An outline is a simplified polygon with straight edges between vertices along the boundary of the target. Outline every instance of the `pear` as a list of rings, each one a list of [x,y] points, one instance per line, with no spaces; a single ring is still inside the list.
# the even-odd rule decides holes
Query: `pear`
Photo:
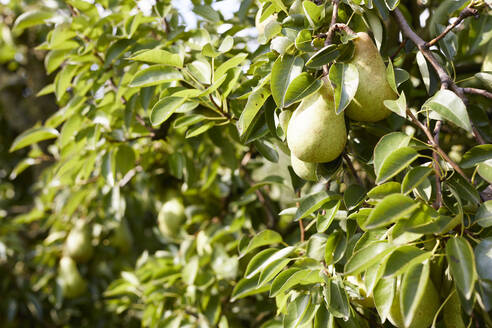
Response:
[[[293,169],[296,174],[296,175],[305,180],[310,181],[317,181],[317,164],[315,163],[305,162],[297,158],[295,155],[291,154],[291,164]]]
[[[364,32],[357,33],[358,38],[354,39],[354,54],[351,63],[355,65],[359,73],[359,82],[357,91],[353,99],[346,109],[345,112],[348,117],[357,121],[375,122],[384,119],[390,115],[391,111],[384,106],[384,100],[392,100],[397,99],[397,95],[390,86],[386,78],[386,68],[382,58],[374,43],[368,34]]]
[[[122,220],[118,226],[117,226],[111,239],[111,242],[113,246],[119,249],[122,253],[126,253],[131,249],[133,242],[133,238],[130,230],[126,221],[127,220]]]
[[[409,326],[405,327],[400,307],[400,297],[399,288],[393,301],[388,318],[393,325],[399,328],[429,328],[433,321],[434,316],[440,307],[440,300],[438,292],[430,278],[428,279],[424,294],[421,299],[417,307],[413,320]]]
[[[58,280],[62,288],[63,296],[67,298],[74,298],[82,295],[87,289],[87,284],[80,274],[78,270],[76,262],[72,258],[68,256],[63,256],[60,261],[59,265],[59,269]]]
[[[328,81],[323,80],[323,85],[318,91],[303,99],[299,106],[294,112],[289,122],[287,133],[287,142],[292,154],[303,162],[320,163],[329,162],[337,158],[342,152],[346,144],[347,136],[343,114],[337,115],[334,108],[333,89]]]
[[[76,222],[74,228],[70,232],[66,240],[65,244],[65,248],[66,254],[73,258],[76,261],[81,263],[86,262],[92,257],[93,253],[92,238],[90,226],[83,220],[78,219]]]
[[[184,206],[179,198],[172,198],[164,203],[161,208],[158,215],[158,223],[161,233],[165,236],[169,238],[174,238],[178,234],[180,226],[182,225],[185,220]]]

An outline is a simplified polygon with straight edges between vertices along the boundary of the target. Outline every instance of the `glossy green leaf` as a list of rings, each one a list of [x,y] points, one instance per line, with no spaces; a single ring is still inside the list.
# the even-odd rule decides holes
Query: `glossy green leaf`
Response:
[[[355,65],[350,63],[336,63],[331,66],[329,73],[329,79],[334,88],[334,98],[336,113],[339,114],[343,112],[345,108],[349,105],[355,95],[358,87],[359,81],[359,74],[357,69]]]
[[[393,251],[396,247],[388,242],[382,241],[378,241],[372,243],[356,252],[352,256],[347,262],[344,269],[345,274],[350,274],[355,275],[365,270],[382,259],[384,257]]]
[[[318,232],[323,232],[327,230],[331,224],[340,206],[341,202],[342,201],[335,201],[337,202],[333,202],[333,206],[327,206],[331,204],[328,204],[324,206],[325,213],[321,215],[318,215],[316,224],[316,228]]]
[[[347,237],[342,231],[336,231],[330,234],[329,234],[325,243],[325,255],[324,259],[327,266],[335,263],[341,260],[346,250],[347,246]]]
[[[417,311],[418,311],[418,307],[425,293],[429,279],[430,271],[430,267],[428,261],[423,264],[417,264],[409,268],[404,275],[401,283],[400,300],[400,306],[404,324],[408,327],[413,321]]]
[[[275,102],[279,108],[283,108],[285,105],[285,99],[287,90],[291,82],[302,73],[302,69],[304,62],[301,57],[296,57],[289,55],[285,55],[278,58],[273,65],[272,70],[270,84],[272,95]]]
[[[403,273],[410,267],[417,264],[422,263],[426,260],[430,258],[432,254],[431,252],[426,252],[414,246],[405,245],[397,249],[388,257],[383,275],[385,278],[399,275]]]
[[[406,117],[406,111],[407,107],[405,94],[403,91],[397,100],[384,100],[384,104],[386,108],[387,108],[396,114],[404,118]]]
[[[275,249],[267,249],[259,253],[252,258],[247,267],[245,273],[245,277],[248,279],[253,277],[262,271],[266,267],[272,263],[276,261],[284,258],[288,256],[293,252],[295,248],[291,246],[279,250]]]
[[[378,203],[364,223],[362,227],[366,229],[374,229],[386,226],[410,215],[415,210],[419,207],[419,203],[407,196],[399,194],[393,194],[385,197],[383,200]]]
[[[244,248],[239,248],[240,257],[244,256],[253,250],[260,247],[268,245],[276,244],[282,242],[282,236],[278,232],[271,230],[267,229],[260,232],[253,237]]]
[[[339,196],[331,192],[325,191],[320,192],[316,193],[303,197],[300,201],[300,205],[295,214],[294,221],[298,221],[300,219],[307,217],[315,211],[319,209],[326,203],[331,200],[337,199]]]
[[[483,145],[478,145],[474,147],[469,150],[463,155],[462,160],[459,165],[464,168],[471,168],[480,163],[484,161],[492,159],[492,144],[485,144]]]
[[[238,121],[237,125],[240,135],[243,139],[247,139],[250,133],[255,121],[258,117],[258,112],[259,114],[261,108],[266,101],[270,94],[270,91],[266,88],[261,88],[251,93]]]
[[[372,199],[382,199],[390,194],[399,193],[401,192],[401,184],[398,182],[390,181],[374,187],[367,193],[367,196]]]
[[[432,168],[421,166],[417,166],[419,167],[412,168],[405,176],[402,182],[401,191],[403,194],[407,194],[415,188],[417,188],[425,179],[428,176],[432,173]]]
[[[492,91],[492,73],[482,72],[478,73],[475,74],[475,75],[489,91]]]
[[[453,92],[449,90],[445,89],[441,89],[432,97],[426,101],[422,107],[424,109],[429,109],[438,113],[442,117],[447,120],[464,129],[469,132],[473,131],[472,130],[470,120],[466,107],[462,100]]]
[[[489,200],[483,203],[482,203],[475,215],[474,220],[473,222],[476,223],[485,228],[492,226],[492,200]]]
[[[15,21],[13,28],[13,30],[19,33],[23,31],[26,28],[46,23],[44,22],[54,16],[54,12],[42,10],[34,10],[32,11],[28,11],[21,14]]]
[[[286,258],[288,259],[281,259],[274,261],[270,263],[262,269],[261,273],[258,280],[258,286],[262,286],[267,283],[269,282],[277,276],[287,265],[292,259]]]
[[[43,127],[36,128],[32,128],[25,131],[15,138],[9,150],[11,152],[15,151],[22,148],[26,147],[41,141],[56,138],[60,135],[56,129]]]
[[[477,274],[475,264],[475,259],[473,250],[467,240],[462,237],[451,237],[446,244],[446,255],[450,269],[451,274],[458,290],[463,294],[466,299],[470,299],[472,295],[477,278]]]
[[[306,67],[311,68],[319,68],[323,66],[336,59],[340,54],[340,52],[336,44],[331,44],[327,46],[326,46],[319,50],[309,58],[309,59],[306,63]]]
[[[292,80],[293,81],[289,84],[285,93],[284,102],[284,106],[288,107],[315,92],[322,86],[322,82],[318,79],[314,79],[310,73],[303,72]]]
[[[234,68],[238,66],[247,58],[247,54],[243,53],[240,53],[229,59],[217,67],[217,68],[214,73],[214,77],[215,79],[219,79],[222,75],[226,74],[229,70]]]
[[[280,293],[285,292],[294,286],[298,284],[306,285],[309,284],[320,283],[322,280],[319,274],[319,270],[293,268],[285,270],[281,273],[273,280],[270,291],[270,297],[274,297]]]
[[[384,135],[379,141],[374,149],[374,169],[377,176],[385,159],[395,150],[402,147],[406,147],[410,143],[411,137],[403,133],[399,132],[395,132]]]
[[[316,27],[320,21],[324,16],[324,9],[325,9],[323,4],[319,5],[319,6],[313,2],[308,0],[304,0],[302,3],[303,8],[307,19],[311,27]]]
[[[231,297],[231,301],[233,301],[249,296],[253,295],[260,294],[266,291],[270,288],[268,285],[258,288],[257,283],[257,278],[247,279],[243,278],[237,283],[232,292]]]
[[[478,174],[486,181],[491,184],[492,184],[492,160],[488,160],[478,164],[477,170]]]
[[[383,162],[380,168],[379,172],[377,176],[376,183],[380,183],[385,182],[399,173],[411,164],[415,160],[419,157],[419,155],[416,150],[410,147],[403,147],[397,149],[387,156]]]
[[[325,288],[324,298],[328,308],[328,310],[334,317],[341,318],[347,320],[350,314],[350,307],[347,295],[343,286],[340,281],[335,281],[332,279],[330,279]]]
[[[194,126],[187,130],[185,137],[188,138],[190,138],[195,137],[204,133],[209,130],[215,126],[215,122],[211,121],[203,124],[198,124]]]
[[[476,261],[477,271],[479,278],[485,280],[492,281],[492,237],[488,237],[483,239],[475,248],[474,253]]]
[[[158,85],[165,82],[169,82],[178,80],[182,79],[182,75],[178,71],[171,67],[164,65],[153,65],[149,67],[140,71],[136,74],[128,86],[133,87],[145,87],[149,86]]]
[[[160,49],[151,49],[149,50],[145,50],[136,54],[129,58],[129,60],[145,62],[153,64],[159,64],[172,66],[179,67],[179,68],[183,67],[183,60],[182,56],[178,54],[172,53],[168,51]]]
[[[154,106],[151,111],[150,120],[153,126],[159,125],[166,121],[185,101],[187,99],[183,98],[170,96],[162,99],[157,102]]]
[[[297,49],[301,51],[308,52],[313,51],[313,48],[311,44],[312,40],[312,33],[309,29],[304,29],[299,32],[295,40],[295,45]]]
[[[314,316],[314,309],[315,305],[311,303],[311,299],[309,294],[302,294],[289,303],[287,307],[287,312],[283,320],[283,327],[288,328],[294,328],[299,327],[303,324],[301,324],[306,316]]]
[[[384,278],[379,281],[374,289],[374,302],[378,313],[382,322],[384,323],[389,314],[395,296],[396,282],[396,278]]]

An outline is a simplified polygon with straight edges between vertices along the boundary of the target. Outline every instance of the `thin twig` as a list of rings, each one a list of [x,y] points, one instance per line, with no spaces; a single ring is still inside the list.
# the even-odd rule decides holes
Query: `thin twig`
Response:
[[[390,57],[391,60],[395,60],[394,59],[400,52],[404,47],[406,45],[406,41],[408,40],[404,39],[403,40],[400,44],[398,48]]]
[[[479,95],[483,96],[492,100],[492,93],[485,90],[476,88],[472,88],[466,87],[467,88],[462,88],[463,92],[468,94],[472,94]]]
[[[300,242],[304,242],[305,240],[305,231],[302,219],[299,219],[299,223],[300,233]],[[300,198],[301,193],[299,190],[297,193],[297,197]],[[300,204],[300,202],[296,202],[296,207],[299,208]]]
[[[464,88],[458,87],[454,82],[446,71],[437,60],[434,56],[432,52],[428,49],[427,44],[421,37],[417,35],[409,25],[402,13],[397,7],[392,13],[404,36],[411,40],[417,47],[435,70],[438,75],[441,82],[441,88],[450,89],[458,95],[462,99],[464,103],[467,103]],[[473,134],[478,143],[482,143],[483,139],[477,130],[473,129]]]
[[[452,168],[456,171],[464,178],[468,181],[470,180],[456,163],[450,159],[448,155],[443,151],[432,135],[428,127],[424,125],[415,117],[411,111],[407,109],[407,115],[411,118],[412,122],[420,128],[426,135],[434,151],[436,151],[444,160],[450,164]]]
[[[439,35],[430,41],[426,43],[426,47],[430,47],[437,43],[437,42],[443,38],[453,29],[457,26],[465,19],[472,16],[477,17],[478,15],[478,10],[470,7],[465,7],[460,13],[456,20],[451,24],[447,26],[443,32]]]
[[[326,40],[325,41],[325,45],[329,45],[331,43],[333,36],[334,30],[333,32],[332,27],[336,24],[337,16],[338,16],[339,0],[332,0],[333,7],[332,16],[330,24],[330,28],[327,34]],[[331,33],[330,31],[331,29]]]
[[[352,162],[349,156],[345,153],[342,154],[344,155],[342,155],[353,176],[357,181],[358,184],[362,186],[363,186],[363,183],[357,172],[354,167]]]
[[[436,196],[436,199],[434,205],[435,208],[438,209],[441,207],[442,203],[442,199],[441,180],[442,179],[439,164],[437,151],[433,151],[433,166],[435,173]],[[438,145],[439,143],[439,135],[442,124],[441,121],[437,121],[434,131],[434,143]]]

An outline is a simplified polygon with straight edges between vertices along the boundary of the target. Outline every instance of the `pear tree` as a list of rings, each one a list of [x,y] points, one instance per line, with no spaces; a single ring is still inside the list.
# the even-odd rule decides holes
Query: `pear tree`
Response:
[[[492,33],[492,2],[487,0],[191,0],[6,0],[0,1],[0,291],[0,314],[4,327],[300,327],[384,327],[411,328],[492,327]]]

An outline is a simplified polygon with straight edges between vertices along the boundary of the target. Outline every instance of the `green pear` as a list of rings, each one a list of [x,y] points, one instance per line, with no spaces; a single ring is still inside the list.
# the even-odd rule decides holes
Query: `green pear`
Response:
[[[401,315],[400,300],[400,294],[398,289],[392,304],[388,318],[393,325],[399,328],[429,328],[433,321],[434,316],[440,307],[440,301],[439,294],[432,281],[429,278],[425,287],[425,291],[417,307],[413,320],[409,326],[405,327],[402,314]]]
[[[68,256],[63,256],[60,261],[59,266],[59,271],[58,276],[59,282],[62,288],[63,296],[67,298],[74,298],[82,295],[87,289],[87,284],[80,274],[78,270],[76,262],[72,258]]]
[[[70,232],[66,240],[65,244],[65,248],[66,254],[73,258],[76,261],[80,263],[86,262],[91,258],[93,254],[92,237],[90,226],[83,220],[80,219],[76,221],[75,225]]]
[[[133,238],[130,230],[126,221],[127,220],[122,220],[118,226],[117,226],[111,239],[111,242],[114,247],[118,248],[121,252],[126,253],[131,249],[133,242]]]
[[[391,111],[384,106],[384,100],[392,100],[397,99],[397,95],[390,86],[386,78],[386,68],[382,58],[374,43],[368,34],[364,32],[357,33],[358,38],[354,39],[354,54],[351,63],[355,65],[359,73],[359,82],[357,91],[353,99],[346,109],[345,112],[348,117],[354,120],[359,121],[375,122],[384,119],[390,115]]]
[[[317,163],[312,163],[303,161],[297,158],[295,155],[291,154],[291,164],[293,169],[296,174],[296,175],[305,180],[310,181],[317,181]]]
[[[287,133],[287,142],[292,154],[303,162],[320,163],[329,162],[337,158],[343,151],[346,143],[347,137],[344,118],[343,114],[337,115],[334,108],[333,89],[328,81],[323,80],[323,85],[318,91],[305,98],[294,112],[289,122]]]
[[[161,233],[165,236],[169,238],[174,238],[178,234],[180,226],[182,225],[185,220],[184,206],[179,198],[172,198],[164,203],[161,208],[158,215],[158,223]]]

